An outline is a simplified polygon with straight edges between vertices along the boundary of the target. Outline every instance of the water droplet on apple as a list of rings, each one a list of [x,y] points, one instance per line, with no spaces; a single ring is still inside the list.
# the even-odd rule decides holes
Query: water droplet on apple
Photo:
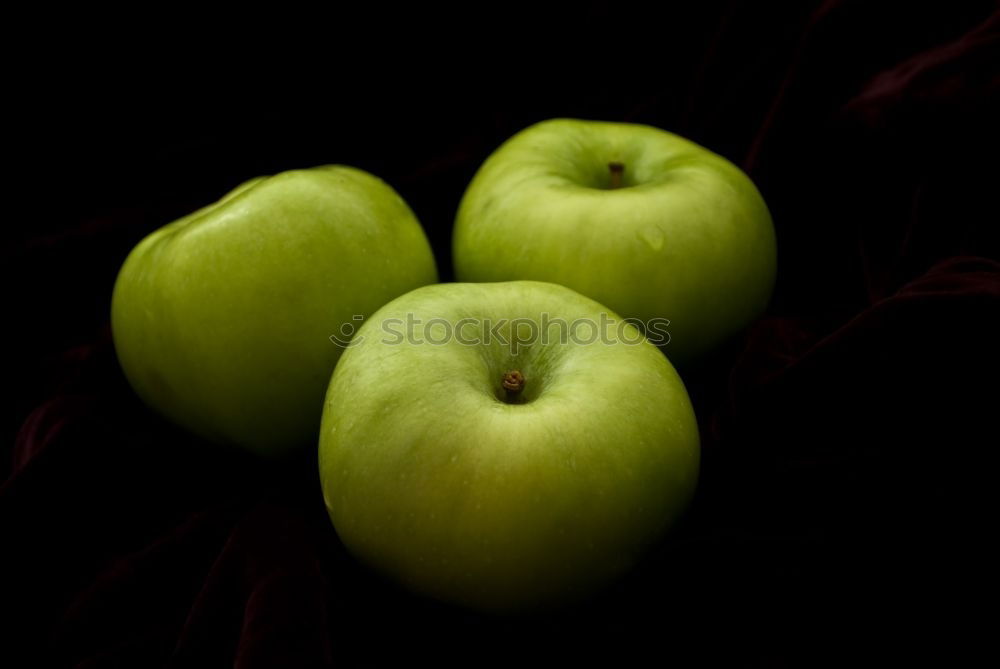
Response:
[[[656,225],[647,225],[639,230],[637,234],[641,240],[647,244],[653,251],[661,251],[664,241],[664,235],[661,229]]]

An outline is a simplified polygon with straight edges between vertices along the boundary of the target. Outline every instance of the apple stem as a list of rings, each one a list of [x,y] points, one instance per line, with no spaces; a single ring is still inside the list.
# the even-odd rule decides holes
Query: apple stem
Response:
[[[617,189],[622,187],[623,177],[625,167],[623,163],[619,162],[608,162],[608,168],[610,172],[610,189]]]
[[[525,385],[525,376],[518,370],[511,370],[504,373],[502,380],[502,385],[506,393],[506,401],[512,403],[517,400]]]

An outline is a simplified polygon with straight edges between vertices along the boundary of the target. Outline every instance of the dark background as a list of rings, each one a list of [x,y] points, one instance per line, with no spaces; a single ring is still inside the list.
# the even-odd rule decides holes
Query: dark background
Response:
[[[647,8],[601,2],[472,14],[422,8],[405,14],[263,17],[269,24],[250,32],[236,18],[206,26],[190,17],[114,17],[120,27],[95,32],[66,23],[8,60],[16,121],[8,123],[8,211],[3,252],[6,373],[0,496],[1,606],[17,620],[4,628],[5,666],[26,650],[30,666],[304,666],[383,661],[460,663],[650,659],[687,665],[800,666],[938,657],[953,664],[987,639],[988,540],[995,531],[995,472],[986,462],[998,445],[1000,266],[997,162],[1000,18],[992,2],[717,1]],[[779,244],[779,279],[771,309],[745,335],[685,374],[701,422],[704,465],[698,497],[683,524],[619,586],[575,610],[526,620],[494,620],[414,599],[364,571],[344,553],[324,513],[312,453],[276,467],[222,452],[161,421],[134,398],[115,361],[108,325],[111,285],[129,249],[148,232],[216,198],[250,176],[331,162],[355,165],[387,179],[413,207],[433,243],[443,280],[451,279],[449,239],[457,202],[479,163],[506,138],[529,123],[555,116],[646,122],[685,135],[740,164],[759,185],[773,213]]]

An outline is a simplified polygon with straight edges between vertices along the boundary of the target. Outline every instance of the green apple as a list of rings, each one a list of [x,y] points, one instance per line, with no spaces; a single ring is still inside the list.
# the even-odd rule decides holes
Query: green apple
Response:
[[[346,166],[326,166],[257,178],[238,187],[217,202],[155,231],[134,247],[117,277],[112,300],[112,329],[118,358],[130,384],[145,402],[179,424],[203,436],[266,454],[279,454],[315,440],[329,378],[343,348],[330,338],[349,335],[357,317],[368,315],[396,296],[438,279],[431,249],[414,213],[390,186],[368,173]]]
[[[771,217],[761,195],[747,176],[729,161],[686,139],[653,127],[633,124],[557,119],[535,124],[511,138],[485,161],[470,184],[458,210],[453,245],[457,280],[483,282],[530,279],[560,283],[593,298],[625,316],[645,323],[653,319],[669,319],[669,340],[663,349],[675,364],[685,364],[737,333],[765,309],[772,291],[776,268],[776,245]]]
[[[342,542],[359,558],[418,593],[483,610],[505,612],[548,607],[582,598],[621,575],[681,514],[696,487],[699,463],[699,439],[694,413],[683,383],[668,360],[633,326],[594,301],[564,287],[539,281],[440,285],[422,287],[385,305],[361,328],[332,375],[320,432],[320,472],[326,507]]]

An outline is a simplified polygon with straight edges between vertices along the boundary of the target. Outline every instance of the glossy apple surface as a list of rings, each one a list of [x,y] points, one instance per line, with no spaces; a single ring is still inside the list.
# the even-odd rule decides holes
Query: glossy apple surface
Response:
[[[615,336],[589,343],[589,326],[571,330],[560,323],[598,322],[607,308],[563,286],[529,281],[482,284],[442,284],[418,289],[384,306],[366,323],[340,361],[330,382],[320,433],[320,474],[327,509],[340,538],[355,555],[418,593],[488,611],[518,611],[581,599],[628,570],[645,548],[675,522],[693,494],[699,468],[699,439],[695,418],[685,387],[669,361],[630,324]],[[513,398],[503,385],[506,374],[519,371],[524,386]]]
[[[485,161],[468,187],[457,214],[453,246],[457,280],[479,282],[530,279],[560,283],[601,302],[629,319],[669,319],[670,340],[662,349],[676,363],[688,363],[743,328],[767,307],[776,272],[776,243],[770,214],[757,188],[741,170],[721,156],[676,135],[644,125],[559,119],[539,123],[513,136]]]
[[[112,303],[112,328],[117,355],[128,380],[144,402],[201,436],[269,454],[279,454],[300,445],[314,444],[330,375],[343,349],[329,338],[356,324],[353,316],[370,314],[394,297],[437,279],[430,247],[412,211],[391,187],[369,173],[343,166],[326,166],[255,179],[240,186],[215,203],[153,232],[131,251],[116,281]]]

